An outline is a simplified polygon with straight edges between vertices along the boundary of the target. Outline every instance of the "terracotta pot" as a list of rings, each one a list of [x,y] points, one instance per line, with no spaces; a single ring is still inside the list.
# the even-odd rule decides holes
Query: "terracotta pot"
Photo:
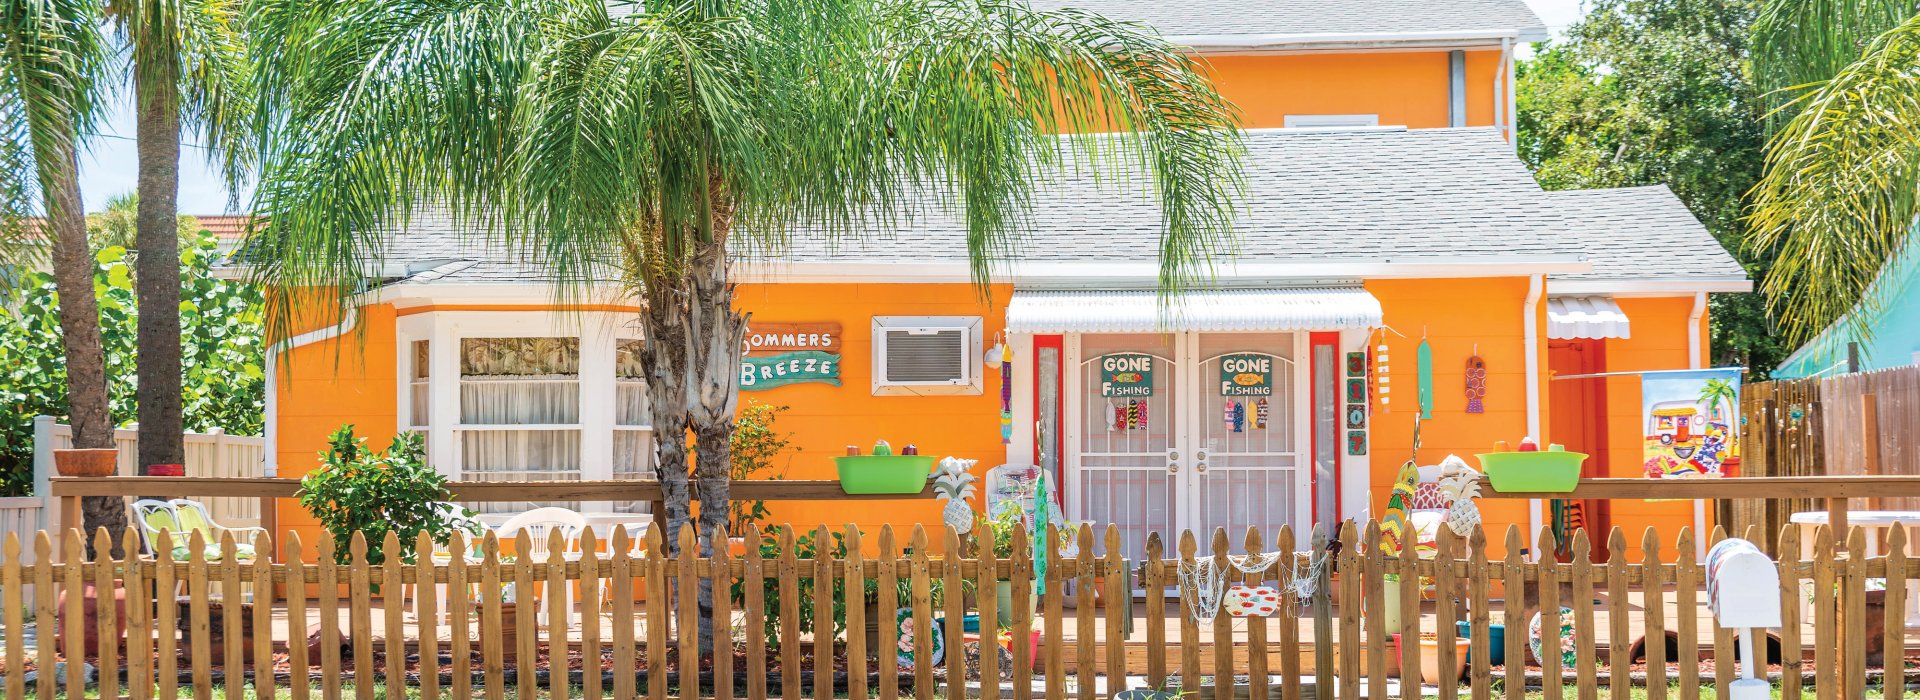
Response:
[[[180,464],[152,464],[147,466],[146,474],[149,476],[164,477],[185,477],[185,472],[184,465]]]
[[[54,460],[57,473],[64,477],[103,477],[113,475],[116,471],[118,455],[118,449],[62,449],[54,451]]]
[[[1419,641],[1421,675],[1425,684],[1438,685],[1458,681],[1466,666],[1467,653],[1470,648],[1470,640],[1459,638],[1454,639],[1455,652],[1451,668],[1442,668],[1440,664],[1439,643],[1437,639],[1422,637]]]
[[[98,621],[99,609],[95,584],[89,581],[84,583],[80,591],[82,615],[82,653],[85,658],[92,659],[98,658],[101,645],[98,636]],[[114,641],[115,647],[124,659],[126,623],[126,607],[125,590],[116,584],[112,591],[112,606],[116,621],[116,631],[119,636]],[[66,633],[67,591],[62,591],[55,602],[58,619],[54,630],[58,647],[64,654],[69,648]]]

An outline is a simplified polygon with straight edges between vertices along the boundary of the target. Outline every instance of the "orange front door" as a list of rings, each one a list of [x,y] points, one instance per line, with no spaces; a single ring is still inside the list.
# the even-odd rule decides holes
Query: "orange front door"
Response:
[[[1607,450],[1606,381],[1601,378],[1557,380],[1550,382],[1550,439],[1569,450],[1589,455],[1581,470],[1584,478],[1607,477]],[[1609,503],[1603,500],[1554,501],[1556,531],[1564,530],[1563,537],[1570,538],[1575,529],[1586,528],[1596,561],[1605,561],[1606,537],[1611,528]],[[1555,340],[1549,342],[1548,363],[1551,375],[1557,377],[1605,372],[1605,345],[1603,340]],[[1558,553],[1565,559],[1566,547],[1563,543]]]

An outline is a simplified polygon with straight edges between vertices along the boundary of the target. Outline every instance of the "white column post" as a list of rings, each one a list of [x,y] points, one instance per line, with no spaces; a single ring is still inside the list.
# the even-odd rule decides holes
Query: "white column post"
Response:
[[[58,499],[51,498],[49,478],[54,472],[53,458],[55,417],[42,415],[33,419],[33,457],[32,494],[42,501],[43,529],[56,529],[61,522]]]
[[[579,377],[580,384],[581,466],[581,480],[606,480],[612,478],[613,434],[615,419],[616,388],[614,379],[616,334],[612,314],[605,314],[581,319]],[[589,510],[610,510],[611,502],[593,502]]]
[[[454,426],[459,422],[460,338],[453,321],[433,313],[429,354],[429,383],[430,423],[427,440],[432,463],[438,471],[454,480],[461,479],[461,470]]]

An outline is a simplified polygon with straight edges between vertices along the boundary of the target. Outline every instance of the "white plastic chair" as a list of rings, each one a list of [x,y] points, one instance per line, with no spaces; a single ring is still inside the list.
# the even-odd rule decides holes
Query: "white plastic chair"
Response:
[[[580,556],[578,534],[588,526],[585,517],[576,511],[558,507],[542,507],[515,515],[500,526],[497,532],[502,540],[515,539],[523,530],[529,536],[530,544],[526,551],[516,551],[517,560],[525,563],[546,562],[550,556],[550,537],[556,530],[561,533],[564,548],[561,553],[565,559],[576,559]],[[565,591],[547,591],[540,602],[539,621],[545,625],[557,597],[561,602],[559,609],[566,615]]]

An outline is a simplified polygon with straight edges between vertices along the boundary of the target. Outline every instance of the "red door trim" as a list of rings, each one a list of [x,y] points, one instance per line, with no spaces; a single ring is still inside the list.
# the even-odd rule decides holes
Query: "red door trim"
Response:
[[[1055,376],[1054,397],[1055,415],[1061,418],[1063,423],[1053,436],[1056,441],[1064,441],[1064,376],[1067,371],[1064,352],[1064,335],[1038,335],[1033,338],[1034,352],[1032,362],[1034,388],[1033,395],[1033,413],[1035,424],[1024,428],[1033,431],[1033,463],[1038,467],[1044,446],[1041,441],[1042,435],[1036,425],[1043,414],[1040,409],[1043,393],[1041,389],[1041,349],[1051,348],[1056,350],[1055,358],[1059,366]],[[1064,444],[1057,444],[1053,446],[1058,466],[1053,484],[1064,484]]]
[[[1321,522],[1319,510],[1317,457],[1323,440],[1331,440],[1334,447],[1334,506],[1337,513],[1341,500],[1340,485],[1343,466],[1340,454],[1340,434],[1343,413],[1338,402],[1339,396],[1338,388],[1342,369],[1338,332],[1312,332],[1309,337],[1309,402],[1310,426],[1309,463],[1316,467],[1309,471],[1309,487],[1312,524]],[[1332,436],[1323,436],[1318,428],[1317,411],[1325,390],[1316,378],[1321,368],[1317,348],[1323,346],[1332,346],[1332,370],[1335,378],[1334,397],[1336,401]]]

